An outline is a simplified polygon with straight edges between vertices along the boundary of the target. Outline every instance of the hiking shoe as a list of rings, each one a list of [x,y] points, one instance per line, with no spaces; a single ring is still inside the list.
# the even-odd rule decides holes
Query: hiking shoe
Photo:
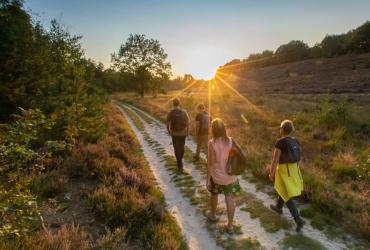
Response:
[[[282,214],[283,213],[282,208],[277,207],[279,206],[274,205],[270,205],[270,208],[274,211],[279,214]]]
[[[305,224],[305,221],[301,219],[300,219],[296,221],[296,226],[297,224],[296,228],[296,232],[301,232],[301,230]]]

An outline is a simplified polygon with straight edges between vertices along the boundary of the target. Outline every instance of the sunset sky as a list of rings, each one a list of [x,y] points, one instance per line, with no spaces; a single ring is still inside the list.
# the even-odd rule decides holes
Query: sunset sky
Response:
[[[251,53],[258,52],[265,49],[275,50],[278,46],[291,40],[302,40],[311,45],[322,40],[326,34],[334,34],[346,32],[350,29],[357,27],[370,18],[370,1],[366,0],[349,1],[345,0],[316,0],[312,1],[296,0],[272,0],[268,1],[234,0],[189,0],[185,1],[155,0],[140,1],[114,0],[25,0],[26,9],[31,9],[45,25],[54,17],[67,27],[71,33],[83,35],[82,43],[87,56],[97,61],[103,62],[107,68],[110,64],[110,54],[118,49],[121,43],[125,41],[130,33],[141,33],[160,41],[168,55],[175,75],[190,73],[199,78],[207,79],[213,76],[215,69],[219,66],[234,58],[245,58]]]

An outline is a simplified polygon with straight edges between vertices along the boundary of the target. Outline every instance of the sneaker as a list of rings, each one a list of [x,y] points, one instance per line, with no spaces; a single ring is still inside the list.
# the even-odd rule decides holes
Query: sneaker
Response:
[[[300,219],[296,221],[296,226],[297,224],[296,228],[296,232],[301,232],[301,230],[305,224],[305,221],[301,219]]]
[[[283,213],[282,208],[280,208],[275,205],[270,205],[270,207],[271,209],[279,214],[282,214]]]

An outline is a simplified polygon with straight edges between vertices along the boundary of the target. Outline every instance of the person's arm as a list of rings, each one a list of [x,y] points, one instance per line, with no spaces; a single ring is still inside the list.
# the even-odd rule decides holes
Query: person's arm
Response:
[[[170,129],[171,119],[171,112],[167,115],[166,126],[168,133],[170,133]]]
[[[272,158],[269,174],[269,179],[272,181],[274,181],[276,169],[278,164],[281,153],[281,150],[277,148],[275,148],[273,153]]]
[[[187,117],[187,121],[186,132],[187,137],[189,134],[190,120],[188,115],[187,112],[185,112]]]
[[[207,158],[208,156],[207,163],[207,184],[210,179],[211,175],[210,174],[210,170],[214,161],[215,155],[214,157],[214,152],[213,147],[211,141],[209,141],[208,144],[208,151]]]
[[[195,121],[195,136],[197,136],[199,132],[200,126],[199,116],[197,114]]]

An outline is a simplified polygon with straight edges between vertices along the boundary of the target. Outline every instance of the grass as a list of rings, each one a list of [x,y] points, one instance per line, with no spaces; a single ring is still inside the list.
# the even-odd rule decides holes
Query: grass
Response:
[[[279,242],[279,244],[283,250],[293,249],[308,250],[322,250],[326,249],[317,241],[300,234],[297,234],[293,235],[289,235],[287,236]]]

